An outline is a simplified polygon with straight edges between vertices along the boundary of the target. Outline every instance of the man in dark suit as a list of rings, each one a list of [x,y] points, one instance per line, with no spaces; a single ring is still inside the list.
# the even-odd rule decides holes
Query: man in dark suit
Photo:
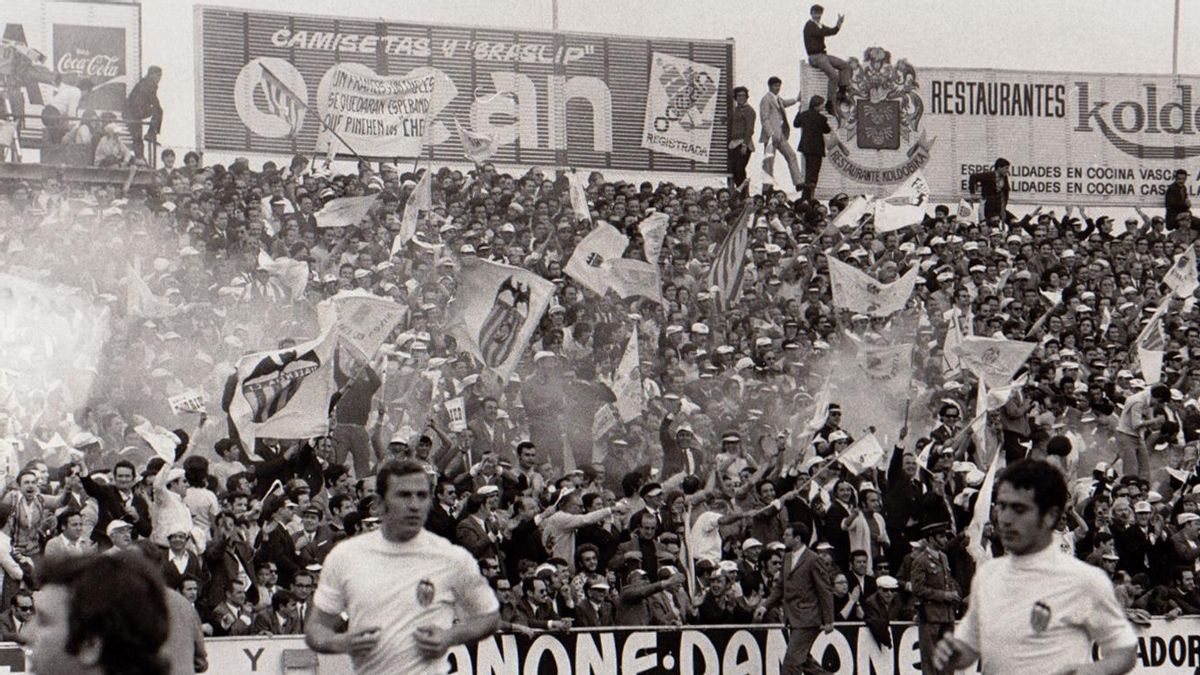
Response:
[[[294,594],[287,590],[279,590],[272,598],[270,607],[261,609],[255,614],[251,632],[256,635],[296,635],[302,633],[299,620],[296,615],[297,600]]]
[[[810,655],[811,647],[819,632],[829,633],[833,632],[834,608],[832,581],[832,571],[823,558],[806,546],[810,533],[808,527],[802,523],[791,523],[785,530],[783,540],[790,550],[785,554],[781,572],[782,580],[776,585],[765,603],[756,610],[755,619],[760,620],[765,613],[777,606],[781,606],[785,623],[789,631],[788,646],[783,665],[784,673],[826,672]]]
[[[983,205],[983,218],[988,219],[995,217],[1003,220],[1006,212],[1010,193],[1010,187],[1008,177],[1011,164],[1007,159],[999,158],[994,163],[993,170],[973,173],[969,177],[968,188],[969,194],[974,198],[978,187]]]
[[[578,628],[585,628],[610,627],[614,625],[614,607],[608,597],[610,587],[602,578],[598,577],[587,586],[587,596],[577,609],[577,622],[572,626]]]
[[[321,508],[311,504],[303,509],[302,516],[303,530],[293,536],[294,545],[301,565],[321,564],[337,542],[332,531],[329,526],[323,523],[324,514]]]
[[[291,520],[296,504],[290,501],[275,500],[271,506],[264,506],[263,515],[267,520],[259,534],[255,557],[257,561],[274,563],[277,567],[279,584],[284,587],[290,586],[293,576],[301,567],[293,539],[286,529],[286,524]]]
[[[1165,225],[1168,230],[1174,229],[1180,225],[1190,226],[1190,200],[1186,185],[1188,173],[1185,169],[1179,168],[1174,175],[1174,182],[1167,186],[1165,193]],[[1189,215],[1187,220],[1179,218],[1183,214]]]
[[[922,530],[925,537],[926,546],[914,555],[909,578],[912,593],[918,603],[918,632],[922,671],[926,675],[939,675],[933,664],[933,651],[945,632],[954,630],[955,613],[961,603],[962,599],[944,550],[951,537],[951,531],[947,522],[928,523]]]
[[[25,642],[23,637],[28,625],[34,618],[35,607],[33,595],[29,592],[22,590],[13,595],[10,608],[0,614],[0,640]]]
[[[191,551],[187,549],[190,535],[185,531],[171,532],[167,537],[168,543],[168,548],[164,555],[161,568],[165,584],[170,588],[178,589],[185,578],[203,579],[205,575],[202,568],[200,559]]]
[[[114,466],[112,473],[113,485],[101,484],[86,475],[81,475],[80,480],[87,495],[96,499],[98,507],[97,521],[92,533],[92,539],[103,549],[111,546],[111,542],[106,534],[108,524],[117,519],[121,519],[131,522],[138,537],[149,538],[152,524],[149,506],[143,497],[134,493],[133,488],[136,481],[136,471],[133,464],[126,460],[120,460]]]
[[[826,101],[820,96],[813,95],[810,99],[808,109],[797,113],[793,121],[793,126],[800,129],[801,133],[798,149],[804,159],[804,181],[801,199],[812,200],[818,182],[823,159],[826,153],[825,135],[832,132],[828,120],[820,110]]]
[[[899,582],[893,577],[885,575],[877,579],[878,591],[866,597],[862,604],[864,615],[863,619],[875,641],[883,647],[892,648],[891,622],[902,619],[902,604],[898,594]]]
[[[453,512],[454,505],[457,495],[457,488],[451,480],[442,480],[437,484],[436,499],[430,508],[425,526],[427,530],[447,539],[452,543],[456,542],[455,532],[456,524]]]
[[[212,626],[214,637],[247,635],[251,633],[252,625],[252,618],[246,611],[247,594],[244,582],[234,579],[227,588],[224,599],[211,610],[208,623]]]
[[[236,517],[226,512],[218,515],[208,547],[202,557],[203,564],[209,575],[208,583],[204,587],[203,596],[205,605],[211,607],[224,602],[231,587],[242,574],[251,575],[254,570],[254,549],[247,540],[244,530],[238,526]],[[242,590],[243,595],[247,592],[244,586]]]
[[[491,523],[491,512],[488,501],[495,486],[485,486],[481,491],[471,495],[464,508],[464,512],[456,528],[457,544],[468,550],[478,559],[489,557],[500,558],[500,551],[497,545],[498,533],[493,531]]]

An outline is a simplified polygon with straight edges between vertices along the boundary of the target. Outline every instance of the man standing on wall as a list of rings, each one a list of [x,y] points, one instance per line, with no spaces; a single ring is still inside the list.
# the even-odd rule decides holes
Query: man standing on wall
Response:
[[[832,131],[828,120],[820,110],[826,100],[819,96],[812,96],[807,110],[798,113],[792,123],[802,131],[798,148],[804,159],[804,183],[801,195],[802,199],[808,200],[813,199],[826,149],[824,136]]]
[[[734,190],[741,191],[747,178],[746,167],[754,150],[753,132],[756,120],[755,110],[748,103],[749,94],[747,87],[739,86],[733,89],[734,108],[730,118],[729,164]]]
[[[798,191],[802,189],[803,182],[796,154],[789,144],[790,129],[786,117],[786,109],[798,102],[799,97],[784,99],[778,95],[783,85],[780,78],[773,76],[768,79],[768,93],[761,99],[759,111],[762,117],[761,124],[760,142],[764,143],[764,172],[768,174],[768,178],[773,177],[773,162],[768,163],[768,158],[772,158],[776,152],[783,154],[787,162],[792,181]]]

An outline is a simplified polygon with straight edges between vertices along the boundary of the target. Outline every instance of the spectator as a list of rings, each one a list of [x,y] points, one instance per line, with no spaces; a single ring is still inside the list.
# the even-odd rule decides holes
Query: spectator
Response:
[[[802,130],[798,149],[804,160],[804,183],[801,198],[807,200],[812,198],[818,184],[822,162],[825,155],[825,135],[831,132],[831,127],[821,110],[826,100],[819,96],[811,96],[808,109],[797,113],[792,125]],[[827,60],[833,58],[826,55]],[[810,61],[814,58],[810,54]]]
[[[742,193],[747,180],[746,167],[754,150],[754,130],[756,119],[756,113],[748,103],[749,91],[746,87],[738,86],[731,91],[734,107],[730,115],[729,164],[732,178],[731,189]]]
[[[123,117],[129,129],[134,150],[133,154],[140,159],[144,157],[143,137],[153,145],[156,141],[162,125],[163,113],[157,94],[162,75],[162,69],[158,66],[149,66],[146,74],[130,91],[125,107]],[[143,132],[143,122],[149,118],[148,128]]]
[[[797,191],[802,191],[804,183],[795,152],[787,141],[790,134],[790,127],[787,122],[786,109],[797,103],[799,97],[786,99],[779,96],[783,81],[777,77],[773,76],[768,79],[768,93],[764,95],[760,102],[759,111],[761,115],[761,132],[759,141],[770,146],[766,152],[770,155],[772,151],[783,154],[786,160],[792,181]]]
[[[843,60],[826,52],[825,38],[838,33],[843,23],[844,15],[839,15],[833,28],[823,26],[821,22],[824,11],[823,6],[814,4],[810,9],[810,18],[803,30],[804,43],[809,65],[818,68],[827,76],[828,82],[827,95],[824,100],[830,115],[837,115],[837,105],[847,99],[846,89],[850,82],[852,71],[850,64]]]

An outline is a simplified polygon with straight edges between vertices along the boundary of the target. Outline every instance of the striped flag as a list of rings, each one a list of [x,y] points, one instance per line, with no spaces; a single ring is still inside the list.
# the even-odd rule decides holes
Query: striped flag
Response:
[[[302,117],[308,107],[302,99],[298,96],[278,77],[265,66],[261,64],[262,76],[261,82],[270,113],[286,122],[290,128],[289,136],[293,135],[298,131]]]
[[[727,235],[718,251],[708,277],[708,288],[718,287],[718,302],[722,308],[727,307],[739,294],[744,272],[745,251],[750,237],[750,223],[754,214],[752,206],[748,203],[733,230]]]

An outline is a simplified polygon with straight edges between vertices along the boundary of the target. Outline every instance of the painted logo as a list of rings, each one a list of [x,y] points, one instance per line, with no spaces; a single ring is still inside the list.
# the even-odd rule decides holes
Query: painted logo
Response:
[[[1050,608],[1045,602],[1039,601],[1032,606],[1030,617],[1030,625],[1036,633],[1043,633],[1047,628],[1051,619],[1052,613]]]
[[[1173,135],[1194,135],[1200,132],[1194,121],[1200,120],[1199,111],[1192,103],[1192,86],[1178,84],[1180,99],[1159,106],[1159,90],[1154,84],[1143,85],[1146,97],[1144,103],[1133,100],[1121,101],[1113,105],[1107,100],[1093,100],[1089,82],[1076,82],[1078,116],[1075,132],[1094,132],[1093,122],[1103,136],[1118,150],[1140,160],[1179,160],[1200,156],[1200,146],[1152,146],[1140,144],[1122,137],[1121,134],[1162,133]]]
[[[435,587],[432,581],[427,578],[423,578],[418,584],[416,590],[416,595],[418,603],[423,607],[429,607],[433,601],[435,594]]]
[[[847,88],[849,100],[836,104],[835,115],[838,127],[833,135],[828,159],[840,172],[858,182],[882,184],[899,182],[909,177],[928,163],[934,140],[927,140],[920,127],[924,109],[915,68],[903,58],[893,64],[891,52],[879,47],[871,47],[864,51],[862,60],[851,58],[852,78]],[[860,151],[904,151],[905,157],[894,166],[883,168],[873,168],[856,161],[851,143]]]
[[[688,65],[681,70],[673,64],[663,63],[660,81],[667,95],[667,102],[664,114],[656,117],[654,121],[655,131],[664,132],[669,130],[672,123],[678,123],[684,130],[705,129],[712,127],[712,119],[705,119],[707,110],[716,93],[716,83],[707,72]]]

